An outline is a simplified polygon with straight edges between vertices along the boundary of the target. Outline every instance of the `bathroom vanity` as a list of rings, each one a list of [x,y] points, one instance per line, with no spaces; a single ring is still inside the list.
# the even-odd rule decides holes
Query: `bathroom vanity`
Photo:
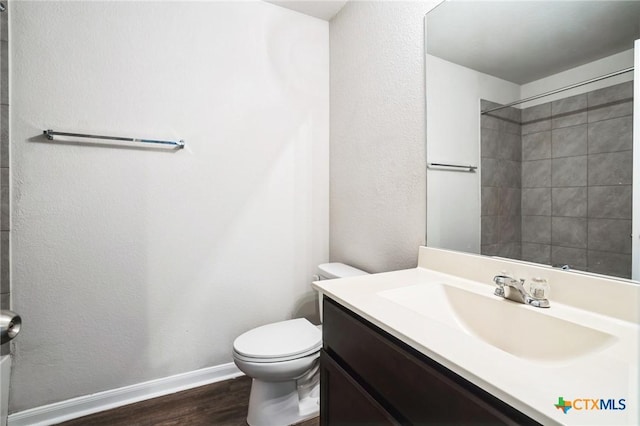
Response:
[[[375,424],[467,424],[471,423],[529,425],[538,423],[384,331],[330,299],[325,299],[324,305],[323,344],[321,363],[322,404],[321,421],[325,425],[358,423]]]
[[[636,424],[638,417],[638,303],[640,294],[637,284],[596,276],[582,275],[525,263],[421,247],[418,268],[373,275],[314,283],[314,287],[324,295],[323,350],[321,354],[321,424],[471,424]],[[505,271],[520,278],[544,276],[551,285],[551,307],[547,309],[519,304],[493,295],[492,277]],[[605,400],[604,409],[589,410],[586,400]],[[575,402],[570,410],[557,408],[560,399]]]

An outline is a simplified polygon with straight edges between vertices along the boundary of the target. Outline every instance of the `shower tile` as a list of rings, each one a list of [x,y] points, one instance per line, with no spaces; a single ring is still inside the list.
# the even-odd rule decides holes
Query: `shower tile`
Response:
[[[519,161],[505,160],[501,160],[500,166],[501,170],[500,182],[502,187],[518,188],[522,188],[522,166]]]
[[[564,187],[587,186],[587,156],[577,156],[573,157],[556,158],[552,159],[551,172],[552,187]]]
[[[522,250],[521,249],[521,244],[516,242],[510,242],[508,243],[500,244],[499,243],[497,253],[494,255],[506,258],[515,259],[520,259]]]
[[[617,101],[610,104],[595,107],[591,107],[588,111],[588,120],[590,124],[598,121],[625,116],[631,116],[633,113],[633,101]]]
[[[506,108],[502,108],[488,113],[488,115],[500,118],[506,121],[511,121],[516,123],[520,123],[521,116],[519,108],[509,107]],[[492,108],[503,106],[502,104],[492,102],[488,102],[485,106],[484,103],[481,107],[484,111]]]
[[[487,158],[483,157],[481,160],[481,185],[484,187],[495,187],[499,186],[501,179],[501,161],[493,158]]]
[[[481,212],[482,216],[520,216],[520,188],[514,188],[482,187],[482,193]]]
[[[587,266],[587,250],[583,249],[564,247],[556,246],[552,246],[551,251],[551,265],[569,265],[573,269],[585,270]]]
[[[612,153],[594,154],[588,156],[588,182],[589,186],[607,185],[628,185],[632,184],[632,151],[621,151]]]
[[[485,115],[487,115],[498,118],[504,120],[511,120],[510,115],[509,108],[503,108],[490,112]],[[502,106],[501,104],[494,103],[491,105],[489,109]]]
[[[492,113],[488,114],[481,115],[481,127],[484,129],[490,129],[495,130],[501,132],[505,132],[506,128],[506,122],[504,119],[497,116]]]
[[[498,216],[481,216],[481,245],[495,244],[500,242],[500,224]]]
[[[621,117],[633,114],[633,81],[618,84],[588,93],[589,117],[589,123],[616,117]]]
[[[522,110],[522,135],[542,131],[551,130],[551,103],[547,103],[527,108]]]
[[[10,231],[0,231],[0,283],[4,286],[10,286],[10,239],[9,241]]]
[[[551,110],[552,112],[552,128],[554,129],[587,123],[587,94],[581,94],[552,102]]]
[[[6,105],[0,105],[0,167],[9,167],[9,107]]]
[[[551,216],[551,188],[531,188],[531,189],[522,189],[522,214],[527,216],[536,215],[542,215]]]
[[[552,131],[552,158],[586,155],[587,153],[587,124],[557,129]]]
[[[501,243],[486,245],[481,245],[481,254],[488,256],[496,256],[515,259],[520,259],[521,255],[521,243],[512,242],[510,243]]]
[[[587,248],[587,220],[584,218],[562,217],[552,217],[551,224],[551,237],[552,245],[577,248]]]
[[[545,244],[523,243],[522,246],[522,260],[532,262],[544,264],[549,264],[551,261],[551,246]]]
[[[632,207],[632,185],[621,185],[619,186],[593,186],[588,188],[588,214],[589,218],[631,219]]]
[[[518,216],[498,216],[497,223],[498,242],[502,243],[506,243],[517,242],[521,241],[521,218]]]
[[[481,253],[482,255],[491,256],[498,256],[498,254],[501,244],[486,244],[481,245]]]
[[[498,215],[501,207],[500,202],[500,198],[501,188],[495,187],[484,187],[484,185],[481,189],[481,216],[494,216]]]
[[[525,161],[551,158],[551,131],[545,131],[543,132],[539,132],[527,134],[522,136],[522,160]]]
[[[9,194],[10,189],[9,182],[9,168],[0,168],[0,230],[5,231],[9,230],[9,217],[10,213],[9,206],[10,201]]]
[[[623,254],[604,252],[592,250],[588,250],[588,266],[587,270],[591,272],[616,276],[624,278],[631,278],[631,255],[627,254]]]
[[[508,108],[509,112],[509,116],[508,116],[510,120],[520,124],[522,120],[522,110],[519,108],[514,107],[510,107],[511,108]]]
[[[544,160],[526,161],[522,163],[522,188],[543,187],[551,187],[551,160],[546,159]]]
[[[520,133],[504,133],[504,137],[500,141],[501,143],[498,158],[501,158],[520,162],[522,154],[522,139]]]
[[[521,188],[521,182],[522,168],[520,162],[508,160],[502,160],[490,158],[481,158],[481,185],[484,187],[502,187]]]
[[[632,150],[633,145],[632,137],[633,133],[632,128],[633,124],[631,116],[623,117],[605,120],[589,124],[588,132],[589,144],[589,154]]]
[[[588,94],[588,104],[589,108],[597,106],[611,103],[616,101],[625,100],[627,101],[633,99],[633,80],[621,83],[589,92]]]
[[[551,217],[547,216],[522,216],[522,242],[549,244],[551,243]]]
[[[589,219],[588,226],[589,235],[588,238],[588,245],[589,249],[626,254],[631,254],[631,220],[621,219]]]
[[[481,128],[481,157],[486,158],[498,158],[500,147],[500,139],[504,137],[504,133],[498,130],[490,128]]]
[[[566,188],[553,188],[551,193],[552,203],[552,216],[578,217],[587,217],[587,187],[568,187]]]
[[[588,122],[593,122],[616,117],[631,115],[633,106],[632,104],[633,94],[633,82],[631,81],[593,91],[588,93]]]
[[[522,127],[520,123],[509,120],[505,122],[505,132],[511,134],[520,136],[522,133]]]
[[[505,216],[521,216],[521,188],[499,188],[499,194],[498,215]]]
[[[481,117],[481,128],[484,129],[490,129],[498,131],[499,131],[503,130],[501,129],[502,125],[501,124],[502,120],[501,119],[494,116],[492,116],[488,114],[483,114]]]
[[[8,53],[8,41],[0,41],[0,103],[8,106],[8,64],[9,60]]]
[[[502,106],[502,104],[498,104],[498,103],[483,99],[480,100],[480,105],[481,111],[487,110],[492,108]]]

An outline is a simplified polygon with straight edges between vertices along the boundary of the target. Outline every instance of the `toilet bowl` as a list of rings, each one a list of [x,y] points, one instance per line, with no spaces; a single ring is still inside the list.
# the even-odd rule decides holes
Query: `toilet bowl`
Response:
[[[299,318],[260,326],[248,331],[236,338],[233,345],[233,356],[236,366],[252,380],[247,419],[249,426],[282,426],[289,425],[317,416],[319,412],[319,357],[322,344],[322,335],[320,327],[314,325],[304,318]],[[365,272],[340,263],[331,263],[318,266],[320,280],[367,274]]]

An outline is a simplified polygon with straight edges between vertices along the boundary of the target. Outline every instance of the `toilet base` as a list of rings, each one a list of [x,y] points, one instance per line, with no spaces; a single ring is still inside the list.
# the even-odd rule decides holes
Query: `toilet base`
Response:
[[[253,378],[250,395],[247,422],[250,426],[286,426],[315,417],[319,414],[319,385],[310,391],[299,392],[298,384],[296,380],[280,382],[266,382]]]

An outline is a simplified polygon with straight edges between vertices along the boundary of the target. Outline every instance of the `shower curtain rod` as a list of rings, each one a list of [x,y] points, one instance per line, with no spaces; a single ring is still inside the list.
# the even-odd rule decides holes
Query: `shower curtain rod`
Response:
[[[481,115],[498,110],[516,105],[541,98],[558,93],[575,88],[612,77],[633,71],[635,67],[631,67],[617,71],[588,80],[577,83],[557,89],[537,95],[532,96],[527,98],[496,107],[483,111],[481,111]]]

